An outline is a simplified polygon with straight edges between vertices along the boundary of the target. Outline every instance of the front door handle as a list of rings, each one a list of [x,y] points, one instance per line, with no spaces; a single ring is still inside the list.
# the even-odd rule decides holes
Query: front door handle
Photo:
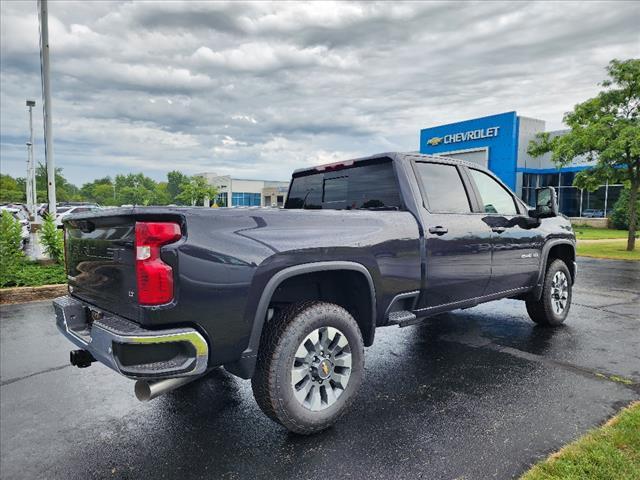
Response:
[[[502,233],[507,229],[504,227],[493,227],[492,230],[494,232],[498,233],[498,234]]]
[[[429,228],[429,233],[437,235],[443,235],[447,233],[448,233],[448,229],[442,226],[435,226]]]

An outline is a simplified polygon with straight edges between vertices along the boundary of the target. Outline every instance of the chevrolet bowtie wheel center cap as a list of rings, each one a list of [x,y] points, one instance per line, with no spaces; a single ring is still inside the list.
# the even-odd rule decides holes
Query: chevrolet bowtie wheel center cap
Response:
[[[310,410],[317,411],[327,408],[334,404],[346,388],[351,374],[352,358],[349,344],[345,335],[335,327],[320,327],[312,332],[303,339],[296,352],[291,370],[291,386],[295,397],[301,405]]]

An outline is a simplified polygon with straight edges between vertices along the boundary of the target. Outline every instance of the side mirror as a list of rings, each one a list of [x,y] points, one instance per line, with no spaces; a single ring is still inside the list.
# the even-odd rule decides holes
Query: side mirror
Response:
[[[537,218],[543,218],[554,217],[558,215],[558,207],[556,191],[553,187],[542,187],[536,189],[536,205],[535,210],[532,211],[532,217]]]

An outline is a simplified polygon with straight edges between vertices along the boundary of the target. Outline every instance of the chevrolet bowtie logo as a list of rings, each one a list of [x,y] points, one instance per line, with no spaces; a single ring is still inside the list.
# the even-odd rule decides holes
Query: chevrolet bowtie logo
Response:
[[[443,138],[441,137],[431,137],[426,143],[432,146],[435,146],[439,144],[443,141]]]

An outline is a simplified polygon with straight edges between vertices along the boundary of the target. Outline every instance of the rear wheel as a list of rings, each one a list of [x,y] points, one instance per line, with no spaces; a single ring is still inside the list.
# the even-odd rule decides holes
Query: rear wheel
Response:
[[[295,433],[310,434],[325,429],[335,422],[352,402],[362,381],[364,366],[363,340],[357,323],[345,309],[334,304],[319,302],[305,302],[286,309],[266,326],[261,342],[255,374],[252,379],[253,392],[259,407],[271,418]]]
[[[540,325],[551,326],[557,326],[562,324],[565,320],[570,309],[572,294],[571,275],[567,266],[562,260],[556,259],[549,266],[545,275],[542,294],[540,299],[536,301],[527,301],[526,304],[527,311],[532,320]]]

